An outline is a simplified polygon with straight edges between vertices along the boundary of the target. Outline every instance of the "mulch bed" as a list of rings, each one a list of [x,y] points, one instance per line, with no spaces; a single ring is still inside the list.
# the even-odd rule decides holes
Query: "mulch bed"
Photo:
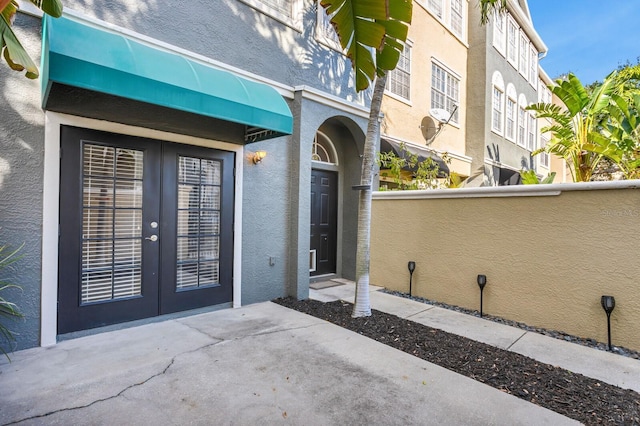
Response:
[[[291,298],[273,300],[278,304],[325,320],[420,358],[571,418],[587,424],[607,423],[612,424],[640,425],[640,394],[631,390],[626,390],[597,380],[537,361],[528,357],[404,319],[390,314],[374,310],[371,317],[361,318],[351,318],[352,304],[341,301],[325,303],[311,299],[299,301]]]

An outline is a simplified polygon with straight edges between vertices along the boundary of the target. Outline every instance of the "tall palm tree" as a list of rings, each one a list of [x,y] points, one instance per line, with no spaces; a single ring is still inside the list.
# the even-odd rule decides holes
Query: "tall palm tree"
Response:
[[[371,200],[373,179],[375,171],[376,148],[380,135],[379,119],[387,72],[395,68],[406,39],[412,14],[412,0],[321,0],[321,4],[326,10],[340,40],[341,45],[350,59],[356,76],[356,90],[362,91],[374,83],[368,126],[365,142],[360,187],[356,263],[356,296],[352,317],[371,316],[369,293]],[[489,15],[495,11],[501,12],[506,9],[507,0],[479,0],[478,4],[482,12],[482,24],[486,23]],[[375,56],[370,52],[375,50]]]
[[[25,76],[30,79],[34,79],[38,78],[39,74],[37,66],[28,54],[11,28],[11,24],[19,6],[16,0],[0,0],[0,48],[7,63],[13,70],[20,71],[26,70]],[[63,7],[60,0],[30,0],[33,4],[39,8],[45,13],[54,17],[61,17]]]
[[[370,110],[368,125],[364,148],[360,185],[356,258],[356,296],[352,317],[371,316],[369,294],[369,263],[371,205],[372,187],[375,168],[376,148],[380,133],[379,119],[387,72],[395,68],[406,40],[412,15],[412,0],[321,0],[321,5],[325,8],[338,35],[341,44],[352,64],[355,74],[356,90],[360,91],[366,89],[375,81]]]
[[[565,80],[560,79],[556,80],[556,85],[550,88],[562,103],[564,108],[554,104],[542,103],[532,105],[526,108],[536,112],[538,118],[550,118],[554,123],[541,129],[541,133],[550,132],[552,139],[545,147],[533,152],[533,156],[543,151],[566,159],[575,182],[585,182],[590,180],[596,167],[603,156],[611,155],[614,147],[608,139],[601,133],[603,120],[607,115],[616,86],[615,72],[606,77],[603,83],[588,91],[574,74],[570,73]]]

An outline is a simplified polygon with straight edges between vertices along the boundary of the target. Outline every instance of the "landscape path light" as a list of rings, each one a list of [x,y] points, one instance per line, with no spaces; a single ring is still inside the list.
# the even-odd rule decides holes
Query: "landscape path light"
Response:
[[[480,316],[482,319],[483,315],[483,290],[486,284],[486,276],[484,275],[478,275],[477,278],[477,283],[480,289]]]
[[[611,314],[615,307],[615,298],[612,296],[603,295],[601,298],[601,304],[606,313],[607,317],[607,321],[608,343],[608,348],[610,352],[612,350],[611,337],[611,329],[610,318]]]
[[[414,261],[409,261],[408,264],[408,268],[410,275],[409,290],[409,294],[411,297],[412,293],[412,276],[415,270],[416,266],[416,262]]]

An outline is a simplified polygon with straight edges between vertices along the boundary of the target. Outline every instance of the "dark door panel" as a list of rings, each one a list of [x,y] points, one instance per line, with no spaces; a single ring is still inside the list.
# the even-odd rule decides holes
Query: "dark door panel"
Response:
[[[61,127],[61,180],[60,211],[58,332],[62,333],[158,315],[158,287],[157,282],[158,246],[145,238],[151,236],[148,224],[159,219],[159,199],[156,194],[160,173],[160,147],[155,141],[69,127]]]
[[[162,245],[161,288],[161,313],[169,313],[232,301],[232,276],[233,250],[227,248],[233,247],[233,212],[234,198],[233,185],[224,183],[233,181],[234,153],[189,146],[172,144],[167,146],[164,153],[163,180],[164,192],[161,229],[164,241]]]
[[[337,231],[337,174],[333,172],[313,169],[311,179],[311,215],[310,232],[311,266],[310,271],[311,276],[336,273]]]

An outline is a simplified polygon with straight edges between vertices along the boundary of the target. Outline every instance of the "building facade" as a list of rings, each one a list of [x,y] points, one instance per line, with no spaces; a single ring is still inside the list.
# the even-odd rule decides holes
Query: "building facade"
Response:
[[[537,169],[531,154],[537,147],[539,129],[535,114],[524,109],[529,105],[538,101],[539,77],[539,59],[545,55],[547,47],[534,29],[526,0],[508,0],[506,13],[492,15],[485,26],[480,25],[480,8],[469,7],[469,43],[467,67],[467,111],[466,152],[472,159],[472,171],[473,185],[506,185],[519,183],[519,170]]]
[[[357,195],[350,187],[358,181],[368,113],[368,97],[355,93],[350,64],[331,39],[314,0],[245,0],[195,1],[177,5],[120,0],[93,4],[68,0],[62,18],[54,19],[19,12],[14,27],[32,56],[42,60],[40,81],[29,80],[3,65],[0,70],[4,98],[0,158],[0,241],[14,248],[24,243],[22,260],[6,279],[23,288],[4,295],[18,305],[26,319],[9,324],[18,334],[16,349],[51,345],[64,336],[88,333],[94,328],[198,309],[219,309],[288,296],[306,298],[312,276],[354,278]]]
[[[429,154],[439,157],[446,153],[451,163],[442,166],[466,179],[470,174],[471,158],[465,154],[467,70],[468,2],[459,0],[415,0],[413,8],[413,16],[406,46],[397,68],[389,73],[383,106],[382,138],[395,145],[405,143],[407,148],[425,156]],[[435,109],[446,112],[448,123],[444,124],[430,114]]]

